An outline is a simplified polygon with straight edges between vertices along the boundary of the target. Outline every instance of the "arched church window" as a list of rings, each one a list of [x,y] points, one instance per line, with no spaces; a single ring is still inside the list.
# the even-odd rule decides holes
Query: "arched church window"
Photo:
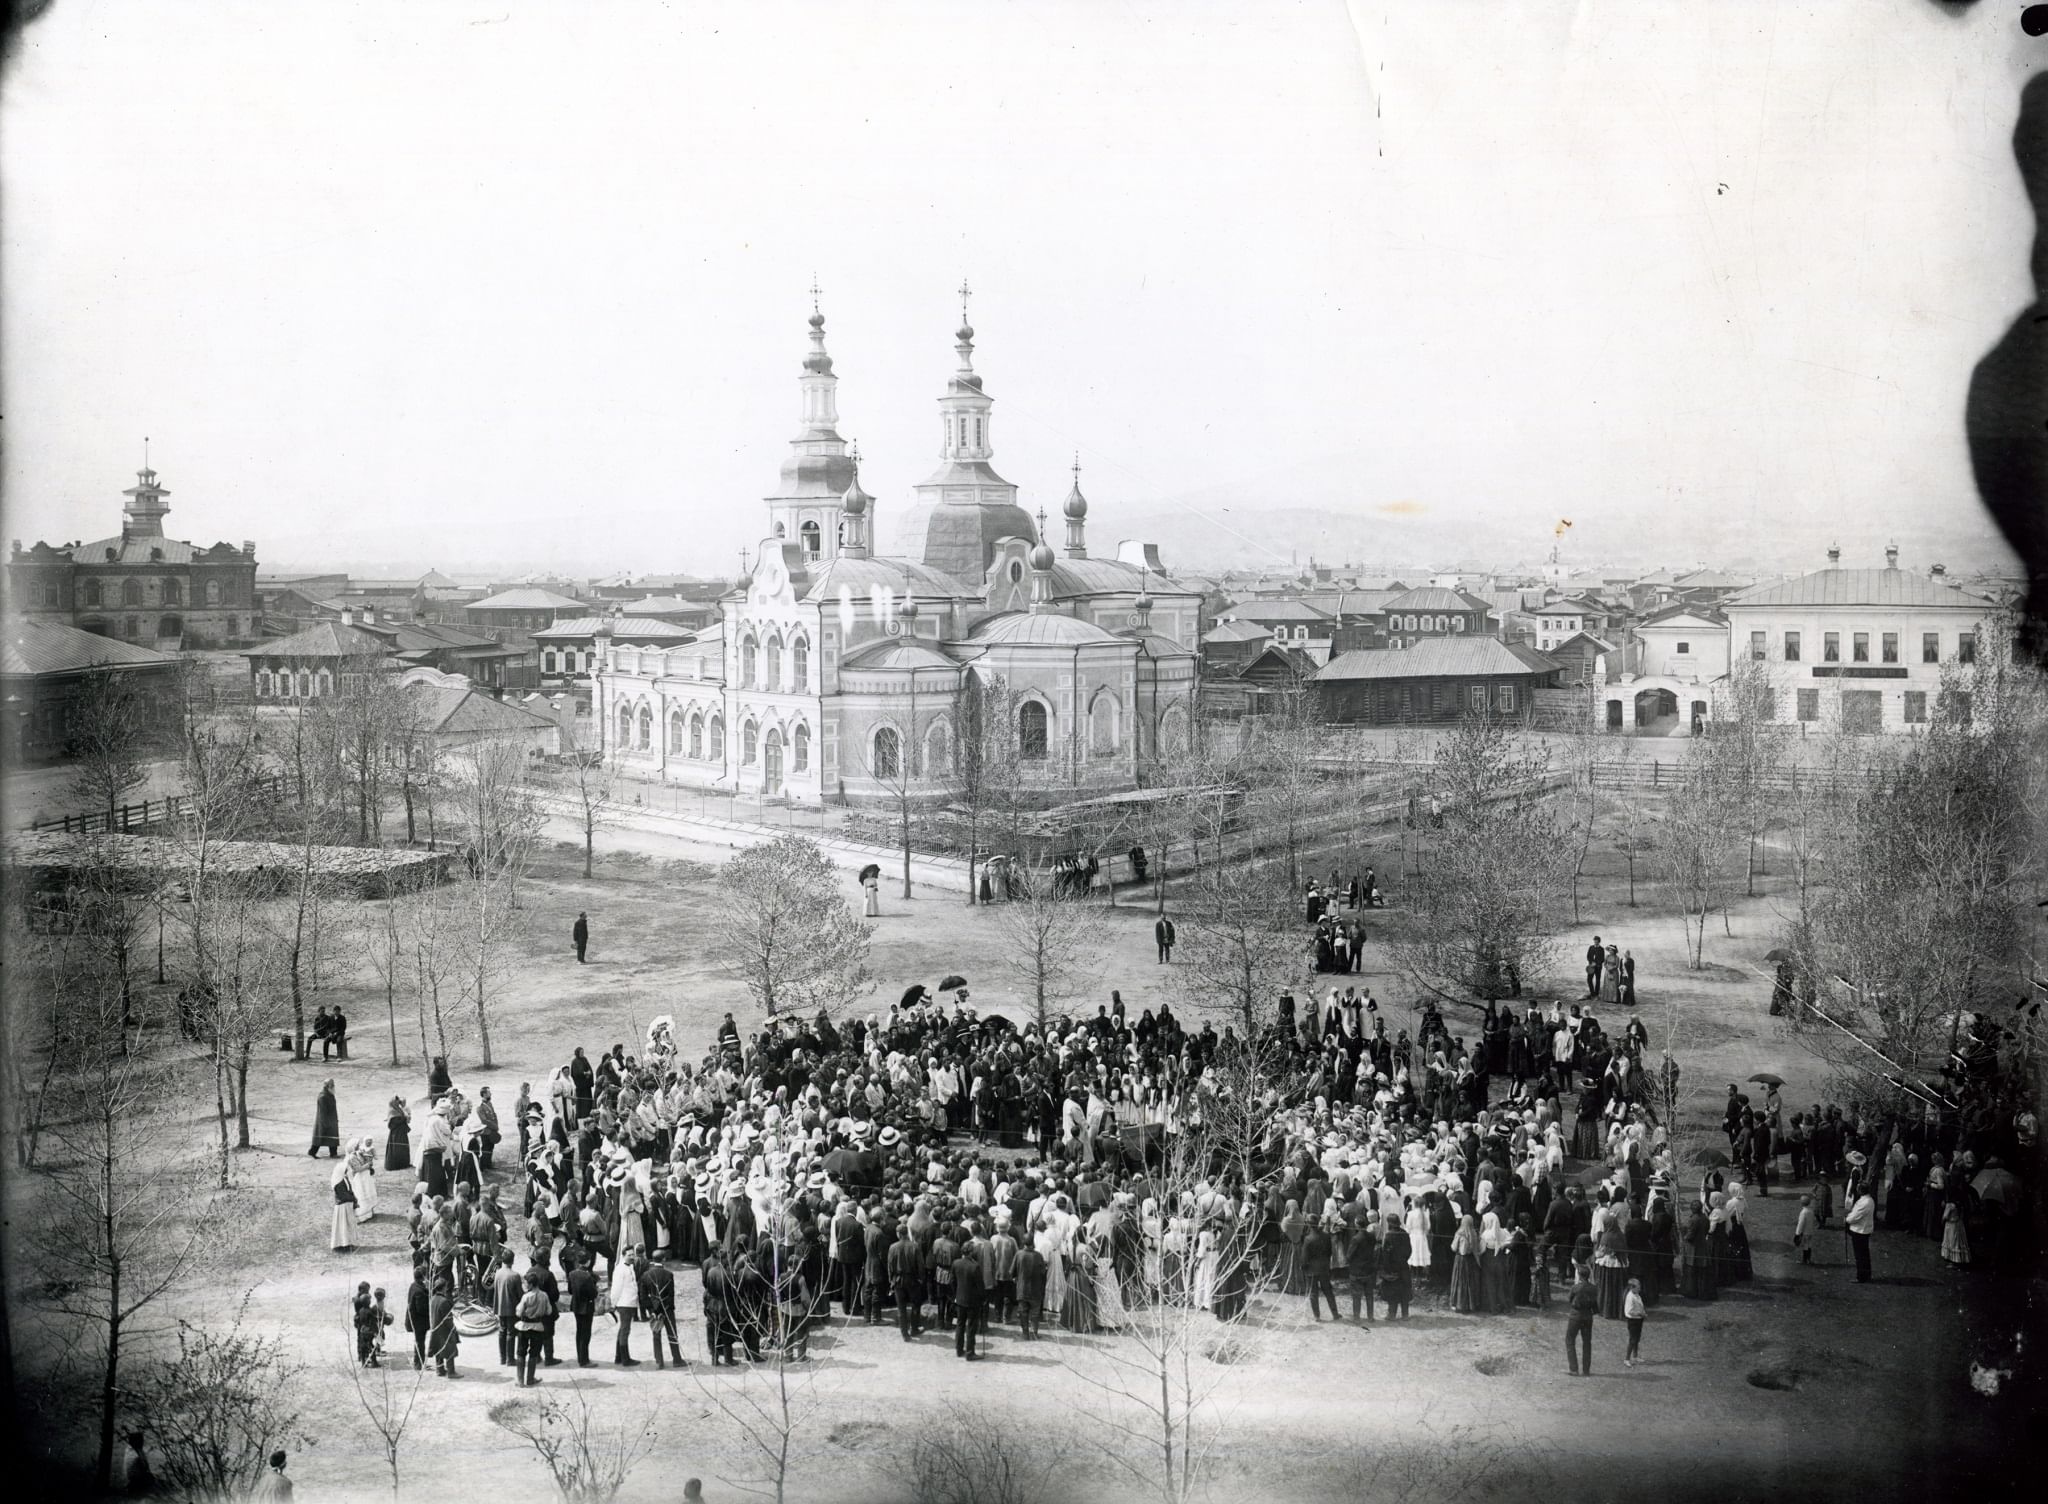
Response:
[[[743,640],[741,651],[741,686],[746,689],[755,687],[757,660],[757,646],[754,639],[750,636]]]
[[[794,771],[802,772],[808,769],[811,736],[807,724],[799,723],[794,732],[792,744],[793,749],[792,766]]]
[[[127,606],[140,606],[143,602],[143,589],[140,580],[131,578],[124,581],[122,587],[122,605]]]
[[[618,710],[617,746],[623,750],[631,745],[632,735],[632,711],[630,706],[621,705]]]
[[[1017,718],[1020,756],[1027,760],[1043,760],[1048,756],[1049,736],[1049,721],[1047,708],[1036,700],[1024,702],[1019,708]]]
[[[688,756],[693,759],[701,760],[704,756],[704,721],[701,713],[692,714],[689,726]]]
[[[670,753],[678,752],[684,744],[684,719],[681,710],[674,710],[670,714],[667,746],[663,750]]]
[[[750,765],[756,762],[758,754],[758,729],[755,723],[750,720],[743,724],[741,736],[741,762]]]
[[[1120,739],[1119,706],[1115,697],[1106,691],[1097,694],[1090,708],[1090,753],[1101,755],[1114,754],[1118,749]]]
[[[162,582],[162,597],[165,605],[178,605],[182,603],[182,591],[178,579],[166,577]]]
[[[649,707],[643,704],[638,711],[638,723],[637,746],[641,751],[650,749],[652,741],[653,718]]]
[[[945,777],[951,772],[951,739],[948,726],[942,721],[933,725],[927,735],[925,743],[925,773],[932,777]]]
[[[876,731],[873,741],[872,770],[877,779],[894,779],[899,776],[901,763],[898,733],[892,728],[885,727]]]
[[[779,691],[781,687],[781,671],[782,645],[779,637],[771,637],[766,644],[764,687],[771,691]]]
[[[786,536],[784,522],[777,520],[774,525],[774,536],[778,538],[782,538]]]
[[[783,778],[783,740],[779,730],[770,728],[763,742],[763,789],[770,794],[780,792]]]
[[[808,663],[809,652],[807,638],[798,635],[793,641],[791,647],[791,669],[792,689],[799,693],[807,693]]]
[[[101,583],[96,579],[88,579],[83,583],[82,596],[82,604],[91,607],[99,607],[102,603]]]
[[[218,606],[221,602],[221,586],[219,580],[207,580],[205,588],[205,601],[208,606]]]
[[[815,559],[821,554],[821,531],[816,521],[806,521],[800,525],[799,533],[803,549],[808,557]]]
[[[713,713],[709,723],[707,733],[707,756],[715,760],[723,760],[725,727],[721,713]]]

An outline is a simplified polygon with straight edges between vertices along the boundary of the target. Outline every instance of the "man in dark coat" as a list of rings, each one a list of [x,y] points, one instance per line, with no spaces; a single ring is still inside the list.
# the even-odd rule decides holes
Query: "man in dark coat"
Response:
[[[571,1312],[574,1320],[577,1366],[585,1368],[596,1366],[590,1356],[590,1345],[598,1295],[598,1285],[588,1260],[577,1257],[572,1259],[567,1279],[567,1287]]]
[[[1170,963],[1172,949],[1176,939],[1176,929],[1172,920],[1162,914],[1155,923],[1155,939],[1158,951],[1158,960],[1161,965]]]
[[[664,1368],[662,1348],[664,1333],[675,1367],[687,1366],[680,1352],[675,1321],[675,1289],[673,1273],[663,1263],[646,1261],[643,1257],[636,1268],[639,1284],[640,1312],[650,1331],[657,1368]]]
[[[831,1225],[834,1272],[846,1317],[852,1318],[860,1298],[861,1277],[866,1258],[865,1235],[851,1197],[841,1202],[839,1213]]]
[[[322,1148],[327,1148],[331,1158],[339,1158],[339,1144],[338,1107],[332,1080],[327,1080],[316,1099],[316,1116],[309,1156],[315,1158]]]
[[[956,1313],[956,1355],[970,1361],[979,1361],[976,1343],[985,1319],[986,1290],[982,1259],[978,1250],[966,1247],[952,1264],[952,1298]]]
[[[1600,935],[1595,935],[1586,953],[1586,968],[1587,998],[1598,997],[1605,955]]]
[[[1021,1237],[1015,1266],[1016,1306],[1021,1336],[1027,1340],[1034,1339],[1038,1332],[1046,1290],[1047,1272],[1046,1260],[1029,1237]]]
[[[572,928],[572,940],[579,964],[586,962],[586,953],[589,937],[589,929],[586,912],[580,912]]]
[[[507,1248],[500,1250],[498,1268],[493,1272],[490,1288],[493,1309],[497,1319],[497,1331],[501,1366],[516,1366],[515,1327],[518,1303],[524,1292],[523,1281],[513,1265],[513,1252]]]
[[[590,1116],[594,1099],[594,1070],[584,1054],[583,1047],[575,1047],[569,1070],[574,1090],[576,1116],[579,1121]]]
[[[900,1225],[887,1253],[887,1273],[896,1307],[898,1328],[903,1341],[910,1342],[921,1329],[918,1319],[921,1314],[922,1286],[922,1258],[917,1245],[910,1235],[907,1224]]]
[[[412,1334],[414,1343],[414,1365],[417,1370],[424,1367],[428,1336],[431,1323],[429,1293],[423,1269],[416,1267],[411,1285],[408,1291],[404,1329]]]
[[[869,1203],[869,1219],[862,1238],[863,1263],[861,1281],[867,1325],[880,1325],[882,1305],[889,1291],[888,1251],[891,1239],[890,1233],[881,1220],[879,1203]]]

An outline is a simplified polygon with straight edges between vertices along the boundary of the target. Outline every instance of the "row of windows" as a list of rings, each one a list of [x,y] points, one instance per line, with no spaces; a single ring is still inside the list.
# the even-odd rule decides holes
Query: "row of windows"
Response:
[[[332,693],[333,680],[329,670],[315,671],[300,670],[296,672],[263,670],[256,673],[255,692],[258,699],[325,698]]]
[[[87,608],[117,605],[135,607],[147,604],[145,582],[132,576],[120,582],[118,592],[114,588],[114,582],[88,578],[80,582],[78,589],[79,605]],[[208,579],[204,585],[203,600],[207,607],[233,603],[234,592],[231,585],[225,589],[220,579]],[[159,603],[165,605],[182,605],[184,592],[179,579],[168,577],[159,580]],[[51,579],[42,582],[41,603],[47,607],[60,607],[62,603],[62,581]]]
[[[1844,690],[1838,697],[1838,710],[1844,729],[1865,732],[1881,729],[1883,713],[1883,692],[1874,690]],[[1944,692],[1937,702],[1937,712],[1946,719],[1968,726],[1972,714],[1971,696],[1965,692]],[[1929,719],[1928,694],[1924,691],[1908,690],[1902,695],[1902,723],[1912,725],[1925,725]],[[1820,721],[1820,689],[1796,689],[1796,717],[1801,722]],[[1766,700],[1762,718],[1771,719],[1774,712],[1772,701]]]
[[[563,649],[545,648],[542,653],[542,669],[545,674],[573,674],[587,671],[592,665],[595,653],[574,649]]]
[[[1878,663],[1895,664],[1901,663],[1901,634],[1893,630],[1877,633]],[[1850,634],[1850,663],[1868,663],[1872,661],[1872,632],[1853,630]],[[1937,664],[1941,661],[1940,632],[1923,632],[1920,636],[1920,663]],[[1802,662],[1803,645],[1801,631],[1789,630],[1782,634],[1783,660],[1791,663]],[[1822,663],[1842,662],[1842,632],[1828,631],[1822,634]],[[1956,660],[1968,665],[1975,662],[1976,632],[1957,633]],[[1750,657],[1756,661],[1764,661],[1768,655],[1768,632],[1754,629],[1750,634]]]
[[[1464,632],[1467,628],[1467,619],[1464,615],[1435,617],[1400,614],[1389,618],[1388,629],[1408,632]]]
[[[751,635],[742,640],[740,652],[740,687],[778,692],[783,689],[783,644],[780,636],[770,636],[763,650]],[[789,646],[790,690],[799,694],[807,691],[809,650],[807,638],[798,635]]]
[[[664,752],[697,760],[717,760],[723,755],[725,732],[723,714],[695,712],[686,719],[681,709],[669,713],[669,740]],[[653,750],[654,715],[649,705],[623,706],[618,709],[617,746],[622,749]],[[778,775],[784,743],[780,729],[770,728],[764,741],[756,723],[749,718],[741,727],[740,762],[749,766],[761,760],[764,745],[772,754]],[[792,771],[805,771],[810,765],[811,734],[807,724],[799,722],[789,741]]]

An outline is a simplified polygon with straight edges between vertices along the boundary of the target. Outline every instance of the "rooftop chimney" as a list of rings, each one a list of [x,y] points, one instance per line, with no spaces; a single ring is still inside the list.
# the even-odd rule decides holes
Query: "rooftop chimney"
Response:
[[[1946,573],[1946,566],[1942,563],[1938,562],[1931,565],[1930,570],[1931,577],[1939,578],[1944,577]]]
[[[243,541],[242,551],[245,556],[253,557],[255,553],[255,544],[252,539]]]
[[[1840,559],[1840,550],[1838,545],[1831,545],[1827,551],[1828,564],[1830,568],[1838,567]]]
[[[1899,548],[1894,541],[1888,544],[1885,551],[1886,565],[1887,569],[1896,570],[1898,563]]]

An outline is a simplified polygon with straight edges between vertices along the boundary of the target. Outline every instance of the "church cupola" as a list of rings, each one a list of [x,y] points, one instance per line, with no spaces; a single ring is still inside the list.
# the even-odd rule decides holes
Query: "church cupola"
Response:
[[[988,461],[992,455],[992,442],[989,430],[992,401],[983,390],[982,378],[973,370],[974,330],[968,319],[968,301],[972,292],[964,280],[960,289],[962,307],[961,324],[956,334],[957,366],[940,401],[943,430],[941,458],[950,464],[970,464]]]
[[[841,522],[839,552],[845,558],[861,559],[869,557],[868,528],[873,499],[861,486],[858,478],[857,458],[854,478],[841,500]]]
[[[812,286],[813,313],[808,320],[810,348],[803,361],[800,378],[800,427],[790,446],[792,452],[782,465],[778,492],[768,498],[772,533],[800,545],[807,562],[822,562],[831,559],[840,537],[840,502],[854,479],[854,462],[847,443],[837,431],[836,373],[825,343],[825,319],[818,305],[818,288]]]
[[[1072,468],[1073,483],[1063,507],[1067,530],[1066,553],[1069,558],[1084,560],[1087,556],[1084,533],[1088,504],[1080,488],[1078,480],[1080,468],[1077,454]]]
[[[137,472],[137,485],[124,491],[123,540],[163,536],[162,519],[169,509],[165,499],[169,493],[157,483],[157,473],[149,467],[145,440],[145,466]]]

